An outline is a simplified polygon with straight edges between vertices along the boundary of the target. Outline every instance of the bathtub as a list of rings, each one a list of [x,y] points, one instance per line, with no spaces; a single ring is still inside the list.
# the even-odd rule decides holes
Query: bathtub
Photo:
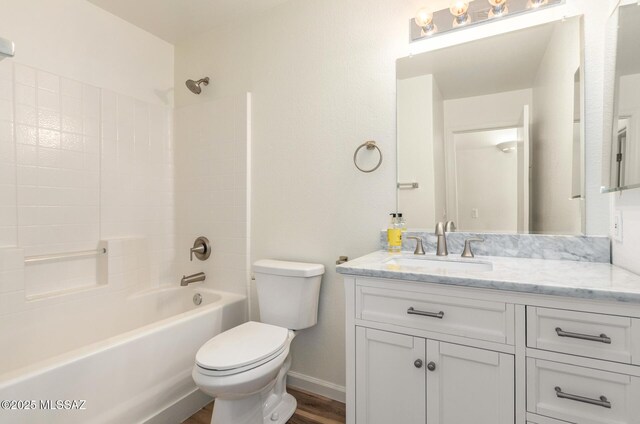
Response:
[[[210,338],[245,321],[246,300],[244,296],[197,287],[191,288],[177,287],[134,293],[110,293],[103,296],[83,297],[73,302],[57,303],[46,308],[33,308],[11,317],[14,322],[3,322],[0,334],[0,399],[3,403],[0,412],[0,423],[48,423],[178,423],[210,400],[197,389],[191,378],[191,372],[197,350]],[[202,303],[195,306],[193,298],[197,292],[202,296]]]

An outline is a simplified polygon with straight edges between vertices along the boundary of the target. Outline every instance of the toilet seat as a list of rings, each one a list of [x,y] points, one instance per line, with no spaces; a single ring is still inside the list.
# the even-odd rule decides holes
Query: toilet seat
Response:
[[[226,376],[241,373],[269,362],[283,353],[288,347],[290,341],[288,329],[272,325],[256,322],[248,322],[222,333],[216,336],[203,345],[196,354],[196,364],[201,374],[213,376]]]

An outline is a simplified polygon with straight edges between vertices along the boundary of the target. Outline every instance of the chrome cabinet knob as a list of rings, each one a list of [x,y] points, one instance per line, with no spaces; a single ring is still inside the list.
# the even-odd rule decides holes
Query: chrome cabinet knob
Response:
[[[423,361],[420,359],[418,359],[414,361],[414,366],[417,368],[421,368],[423,365]]]
[[[427,365],[427,369],[430,371],[435,371],[436,367],[436,364],[433,362],[429,362]]]

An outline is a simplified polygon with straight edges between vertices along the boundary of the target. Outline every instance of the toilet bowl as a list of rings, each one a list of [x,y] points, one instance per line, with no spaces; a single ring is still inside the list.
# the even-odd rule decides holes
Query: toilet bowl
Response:
[[[284,390],[286,375],[290,365],[289,345],[295,336],[294,332],[284,328],[256,322],[248,322],[223,333],[207,342],[198,352],[192,374],[194,381],[201,390],[216,399],[212,423],[232,423],[242,424],[285,423],[295,410],[297,403]]]
[[[192,373],[193,380],[203,392],[215,398],[212,424],[285,424],[296,410],[296,401],[286,390],[286,376],[291,364],[290,346],[295,336],[295,331],[315,325],[317,321],[317,307],[321,277],[324,272],[323,265],[267,260],[254,263],[262,322],[250,321],[217,335],[202,346],[198,351]]]

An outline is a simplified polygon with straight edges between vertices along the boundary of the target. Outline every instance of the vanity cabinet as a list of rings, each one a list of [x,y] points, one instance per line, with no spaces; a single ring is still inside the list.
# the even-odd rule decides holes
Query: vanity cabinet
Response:
[[[356,415],[358,424],[389,424],[401,418],[403,424],[423,424],[431,422],[453,424],[469,422],[500,424],[512,424],[514,415],[513,387],[514,383],[514,359],[513,355],[368,328],[356,327],[356,354],[360,360],[356,361]]]
[[[618,302],[591,300],[420,282],[345,275],[347,311],[347,424],[495,424],[640,424],[640,306]]]

